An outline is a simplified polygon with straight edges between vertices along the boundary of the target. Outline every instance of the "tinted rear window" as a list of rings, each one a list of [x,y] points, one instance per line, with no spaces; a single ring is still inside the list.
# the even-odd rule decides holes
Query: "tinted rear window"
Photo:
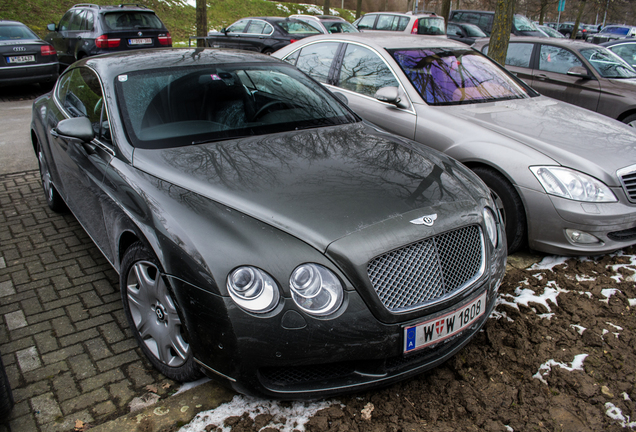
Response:
[[[126,30],[149,29],[163,29],[164,27],[162,23],[154,13],[150,12],[126,11],[119,12],[112,12],[104,14],[104,22],[107,28],[111,30]]]
[[[317,30],[308,24],[304,22],[300,21],[280,21],[275,23],[281,28],[288,34],[320,34],[321,32]]]
[[[17,25],[6,25],[0,26],[0,40],[10,40],[33,39],[40,39],[30,29],[25,26],[16,24]]]

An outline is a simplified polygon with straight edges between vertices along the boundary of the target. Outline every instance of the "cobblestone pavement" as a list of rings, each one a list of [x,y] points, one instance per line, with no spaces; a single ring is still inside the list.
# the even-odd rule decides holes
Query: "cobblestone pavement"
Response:
[[[129,412],[128,404],[133,398],[147,393],[146,385],[154,385],[159,393],[165,395],[174,389],[175,384],[156,372],[144,358],[129,330],[121,304],[118,286],[118,276],[75,219],[70,213],[56,214],[46,205],[37,170],[0,176],[0,325],[0,350],[11,384],[16,403],[8,426],[0,426],[0,431],[73,431],[76,419],[94,425]]]

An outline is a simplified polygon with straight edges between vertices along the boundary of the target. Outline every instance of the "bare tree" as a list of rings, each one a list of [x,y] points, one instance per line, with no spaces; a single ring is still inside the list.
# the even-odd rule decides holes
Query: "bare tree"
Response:
[[[206,37],[208,32],[207,13],[207,0],[196,0],[196,37]],[[197,47],[205,47],[205,39],[197,39]]]
[[[357,19],[361,16],[361,12],[362,0],[357,0],[356,11],[356,19]]]
[[[451,0],[443,0],[442,3],[441,14],[444,19],[446,24],[448,23],[450,13],[451,5]]]
[[[326,15],[330,15],[330,0],[326,0],[324,1],[323,14]]]
[[[579,10],[577,16],[575,24],[572,32],[571,39],[576,39],[576,36],[578,32],[578,30],[586,3],[587,0],[580,0]]]
[[[510,38],[510,34],[512,26],[512,21],[514,16],[515,0],[496,0],[495,15],[493,22],[492,32],[490,38],[490,43],[488,52],[489,56],[502,65],[505,65],[505,61]]]

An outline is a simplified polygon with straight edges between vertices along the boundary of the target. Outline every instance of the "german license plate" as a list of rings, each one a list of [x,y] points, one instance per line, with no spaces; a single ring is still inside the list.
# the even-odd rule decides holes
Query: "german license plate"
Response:
[[[141,45],[152,44],[152,39],[150,38],[139,38],[137,39],[129,39],[129,45]]]
[[[21,63],[34,62],[35,60],[35,56],[33,55],[26,55],[24,56],[13,56],[7,57],[8,63]]]
[[[464,305],[450,312],[430,320],[411,326],[405,327],[404,332],[404,353],[408,353],[435,344],[461,332],[472,324],[485,313],[487,296],[487,291],[475,299]]]

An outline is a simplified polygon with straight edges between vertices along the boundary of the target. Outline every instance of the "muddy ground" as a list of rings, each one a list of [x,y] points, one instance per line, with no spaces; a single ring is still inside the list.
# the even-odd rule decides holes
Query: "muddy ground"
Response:
[[[581,260],[572,259],[549,270],[531,270],[516,268],[512,259],[499,292],[502,302],[496,309],[498,318],[489,319],[482,332],[456,356],[441,366],[415,378],[381,390],[338,398],[341,404],[319,411],[304,427],[311,432],[485,431],[609,431],[630,430],[636,426],[635,352],[636,339],[633,335],[636,318],[628,300],[636,298],[636,288],[633,280],[636,266],[631,262],[636,249],[629,249],[617,254]],[[246,416],[225,419],[225,426],[236,432],[258,430],[269,432],[267,416],[258,416],[255,421]],[[523,298],[534,300],[523,306]],[[583,358],[581,370],[575,368]]]

